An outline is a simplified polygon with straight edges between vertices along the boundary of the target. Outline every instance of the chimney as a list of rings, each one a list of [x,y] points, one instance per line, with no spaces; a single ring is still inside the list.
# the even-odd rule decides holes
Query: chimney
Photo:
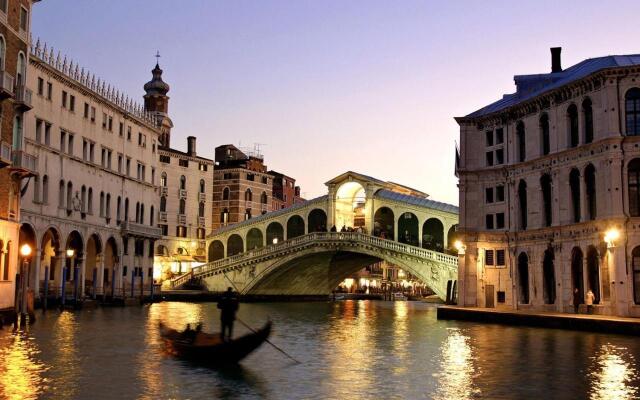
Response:
[[[188,145],[188,154],[191,156],[195,156],[196,154],[196,137],[192,136],[188,136],[190,137],[187,137]]]
[[[550,49],[552,57],[552,73],[562,72],[561,61],[561,52],[562,48],[560,47],[552,47]]]

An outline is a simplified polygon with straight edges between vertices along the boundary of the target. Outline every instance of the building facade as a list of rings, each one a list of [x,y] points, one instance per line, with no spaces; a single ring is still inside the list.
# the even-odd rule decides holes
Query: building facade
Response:
[[[460,227],[463,253],[460,257],[458,301],[460,305],[511,309],[574,312],[574,304],[582,309],[589,291],[593,292],[595,313],[624,316],[640,316],[640,55],[611,56],[588,59],[565,70],[561,68],[559,47],[552,50],[552,69],[550,73],[515,76],[516,92],[469,115],[456,119],[460,127],[460,155],[457,167],[460,193]]]
[[[33,92],[33,110],[25,121],[24,149],[38,158],[34,176],[23,188],[20,244],[27,243],[35,250],[30,261],[31,285],[35,293],[42,293],[46,285],[47,295],[56,297],[62,293],[79,297],[101,295],[119,297],[148,289],[153,267],[154,243],[162,236],[156,216],[159,204],[158,167],[159,141],[163,134],[163,121],[72,62],[55,55],[53,50],[37,42],[30,55],[27,85]]]
[[[272,193],[272,206],[271,211],[275,211],[289,207],[304,200],[301,196],[300,191],[301,191],[300,187],[295,185],[296,181],[295,179],[281,173],[272,170],[268,172],[273,178]]]
[[[224,145],[215,148],[215,160],[213,186],[212,229],[215,230],[221,227],[246,220],[266,213],[272,209],[272,193],[273,177],[268,173],[262,156],[247,154],[232,145]]]
[[[36,165],[36,158],[26,151],[23,135],[25,121],[32,115],[31,92],[27,87],[27,78],[31,8],[34,1],[28,0],[0,1],[0,175],[0,311],[14,308],[19,268],[18,248],[20,224],[20,192],[24,179],[32,176]]]
[[[159,148],[160,174],[160,202],[159,225],[162,230],[163,238],[158,242],[156,250],[156,273],[160,273],[162,281],[174,274],[179,274],[188,270],[193,266],[206,262],[206,243],[205,239],[207,231],[211,226],[212,190],[214,170],[214,164],[213,160],[198,156],[196,152],[196,137],[190,136],[188,140],[187,152],[183,152],[167,147]]]

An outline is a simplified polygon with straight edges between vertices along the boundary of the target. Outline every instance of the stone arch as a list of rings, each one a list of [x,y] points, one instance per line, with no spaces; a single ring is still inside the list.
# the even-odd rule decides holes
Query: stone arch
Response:
[[[208,261],[211,262],[219,260],[225,258],[224,249],[224,244],[219,240],[214,240],[209,244],[208,253]]]
[[[72,230],[67,237],[65,250],[65,264],[67,280],[74,280],[80,277],[81,272],[79,269],[81,259],[85,256],[84,247],[84,241],[81,234],[76,230]],[[73,256],[69,257],[66,253],[70,250],[73,250]]]
[[[376,210],[374,217],[374,236],[394,240],[394,220],[395,222],[394,212],[388,207],[381,207]]]
[[[543,264],[543,299],[545,304],[554,304],[556,297],[556,290],[555,269],[554,262],[555,256],[553,248],[550,246],[544,251]]]
[[[103,290],[106,290],[107,286],[111,288],[111,294],[113,295],[115,291],[119,261],[117,240],[111,235],[106,242],[103,254],[104,261],[103,280]]]
[[[444,248],[444,226],[442,222],[437,218],[428,218],[424,223],[422,229],[422,247],[426,249],[435,250],[433,251],[443,252]]]
[[[364,211],[366,200],[365,189],[359,182],[353,181],[348,181],[341,184],[337,189],[335,193],[335,205],[334,222],[339,232],[343,226],[347,228],[351,227],[355,228],[360,227],[364,227]]]
[[[576,299],[578,304],[584,303],[584,290],[583,267],[583,254],[582,250],[578,247],[573,247],[571,254],[571,270],[572,292],[572,299],[574,302],[574,306]]]
[[[403,212],[398,218],[398,242],[409,244],[415,246],[419,246],[419,224],[418,219],[414,213],[408,212]]]
[[[274,221],[270,223],[267,227],[266,232],[266,241],[268,245],[275,244],[278,242],[284,241],[284,230],[282,224]]]
[[[309,214],[307,219],[308,223],[308,229],[309,233],[314,232],[323,232],[327,230],[327,216],[324,210],[316,208],[312,210]]]
[[[600,282],[600,272],[599,257],[597,249],[593,245],[589,245],[587,249],[587,288],[593,292],[594,296],[594,304],[599,304],[601,299]]]
[[[529,261],[528,256],[525,252],[521,252],[518,258],[518,297],[519,303],[524,304],[529,304],[530,297],[529,294]]]
[[[304,220],[301,216],[297,215],[292,215],[287,221],[287,240],[300,236],[305,235],[305,224]]]
[[[237,234],[233,234],[228,237],[227,242],[227,256],[231,256],[245,252],[244,251],[244,245],[243,240],[241,236]]]
[[[263,247],[264,240],[262,231],[259,229],[254,227],[249,230],[246,236],[247,250],[251,250]]]
[[[98,265],[102,256],[103,256],[102,241],[100,237],[97,233],[93,233],[87,240],[85,252],[85,269],[84,273],[85,285],[85,291],[92,295],[93,293],[94,278],[97,285],[98,275]]]
[[[63,250],[61,246],[61,234],[57,227],[53,226],[48,226],[40,241],[41,257],[41,264],[40,269],[42,274],[41,276],[44,280],[47,270],[49,274],[48,280],[59,279],[60,270],[56,271],[55,258],[58,254],[55,254]]]
[[[28,223],[23,223],[20,225],[19,234],[18,247],[11,250],[7,249],[7,255],[11,251],[18,251],[18,263],[16,267],[18,273],[23,269],[19,268],[23,265],[24,259],[20,250],[23,245],[29,245],[31,249],[31,255],[27,258],[29,262],[29,269],[32,269],[34,256],[37,256],[37,235],[33,226]],[[10,255],[3,258],[4,263],[5,273],[9,272],[11,267],[10,262]],[[31,285],[31,277],[28,277],[28,284]],[[9,280],[15,277],[9,276]],[[28,275],[28,270],[24,272]]]
[[[165,257],[169,256],[169,252],[168,248],[164,245],[161,245],[161,244],[156,247],[155,255],[159,256],[163,256]]]
[[[447,235],[447,249],[456,253],[457,255],[457,249],[455,249],[455,244],[456,240],[459,240],[458,226],[460,225],[456,224],[453,224],[449,229]],[[424,246],[424,242],[423,240],[423,244]]]

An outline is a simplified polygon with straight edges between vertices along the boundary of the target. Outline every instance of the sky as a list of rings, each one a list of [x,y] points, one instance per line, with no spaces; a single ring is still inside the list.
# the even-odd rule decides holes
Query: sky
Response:
[[[165,81],[171,85],[169,111],[173,124],[171,147],[186,150],[186,136],[197,136],[198,155],[213,158],[215,146],[229,143],[251,148],[258,143],[268,167],[296,178],[304,197],[311,198],[327,193],[323,183],[348,170],[407,185],[426,192],[432,199],[458,205],[457,180],[454,175],[454,147],[460,131],[453,117],[464,116],[514,91],[513,75],[550,72],[550,47],[562,46],[562,65],[566,68],[586,58],[615,54],[640,53],[637,30],[638,1],[438,1],[228,0],[43,0],[33,6],[32,25],[33,40],[38,38],[130,96],[142,100],[144,82],[150,80],[157,50]]]

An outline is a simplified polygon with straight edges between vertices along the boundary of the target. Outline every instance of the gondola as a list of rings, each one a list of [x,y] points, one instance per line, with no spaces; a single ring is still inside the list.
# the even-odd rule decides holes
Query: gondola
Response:
[[[229,341],[223,341],[220,334],[212,334],[194,330],[190,330],[180,331],[167,327],[160,322],[160,332],[161,336],[165,342],[170,353],[180,358],[187,359],[211,365],[236,364],[256,349],[267,340],[271,332],[272,324],[269,320],[262,328],[253,332]]]

